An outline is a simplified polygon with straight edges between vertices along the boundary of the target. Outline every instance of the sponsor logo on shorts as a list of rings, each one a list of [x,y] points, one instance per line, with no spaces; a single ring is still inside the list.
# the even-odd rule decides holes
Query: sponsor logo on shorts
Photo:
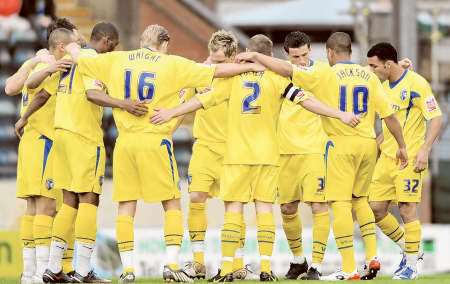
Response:
[[[54,188],[54,183],[53,179],[47,179],[46,182],[46,187],[49,191],[50,190]]]

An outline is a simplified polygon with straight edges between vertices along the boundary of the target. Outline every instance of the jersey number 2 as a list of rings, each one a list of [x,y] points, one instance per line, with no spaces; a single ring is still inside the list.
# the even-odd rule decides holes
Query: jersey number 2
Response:
[[[369,91],[368,93],[368,88],[365,86],[354,86],[353,91],[352,89],[353,103],[353,113],[356,115],[364,113],[368,112],[367,111],[368,99]],[[341,85],[339,91],[339,109],[344,112],[347,111],[347,86],[345,85]]]
[[[153,81],[156,77],[154,73],[148,72],[143,72],[139,74],[138,81],[137,92],[138,90],[138,99],[141,101],[148,101],[152,100],[154,95],[155,89],[155,85]],[[124,76],[125,81],[124,88],[125,99],[130,99],[131,95],[131,90],[132,70],[125,70],[125,74]]]
[[[258,82],[245,81],[243,85],[244,88],[253,90],[252,91],[252,93],[244,98],[242,108],[242,113],[245,114],[259,114],[261,110],[261,107],[252,105],[251,106],[252,102],[256,101],[260,95],[260,87]]]

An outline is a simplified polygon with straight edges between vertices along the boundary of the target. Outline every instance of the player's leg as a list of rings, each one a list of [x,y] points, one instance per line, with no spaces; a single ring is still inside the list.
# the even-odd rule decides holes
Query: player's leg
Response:
[[[280,155],[280,171],[278,185],[278,202],[280,203],[280,207],[282,219],[282,224],[288,243],[290,249],[293,255],[293,258],[290,262],[290,267],[286,275],[286,279],[297,279],[302,274],[306,272],[308,268],[303,252],[302,239],[302,228],[301,219],[298,213],[298,206],[301,195],[300,188],[301,179],[305,176],[300,169],[302,165],[300,155]]]
[[[332,138],[334,145],[329,152],[326,197],[332,210],[333,216],[332,226],[336,244],[342,259],[342,266],[341,270],[328,276],[322,277],[320,279],[329,280],[350,279],[359,279],[359,275],[357,272],[354,252],[353,239],[353,229],[352,206],[351,199],[356,172],[352,154],[350,148],[353,152],[356,148],[349,145],[349,141],[344,137],[336,137]]]
[[[321,267],[327,246],[328,239],[330,231],[330,219],[328,207],[328,203],[324,202],[314,202],[310,204],[313,216],[313,234],[312,239],[313,243],[312,248],[312,262],[305,279],[312,280],[318,280],[321,273]]]
[[[135,278],[134,273],[134,217],[136,212],[137,200],[132,200],[130,201],[123,201],[118,203],[118,215],[116,219],[116,237],[121,260],[123,269],[123,271],[120,277],[122,282],[134,282]]]
[[[22,251],[23,267],[21,281],[22,284],[32,284],[32,277],[34,276],[36,269],[36,263],[35,244],[33,234],[33,229],[34,217],[36,213],[35,202],[34,197],[28,197],[24,199],[27,201],[25,214],[21,217],[20,230],[20,236],[22,244]]]
[[[247,276],[248,273],[251,272],[244,264],[244,251],[246,236],[246,225],[244,215],[244,213],[242,213],[241,226],[241,234],[238,248],[236,250],[233,262],[233,278],[237,280],[244,280]]]
[[[52,229],[54,218],[56,211],[56,203],[55,199],[50,198],[43,196],[35,196],[36,208],[36,215],[34,219],[33,229],[33,233],[35,241],[36,251],[36,279],[42,281],[42,277],[47,267],[49,260],[50,246],[52,235]]]

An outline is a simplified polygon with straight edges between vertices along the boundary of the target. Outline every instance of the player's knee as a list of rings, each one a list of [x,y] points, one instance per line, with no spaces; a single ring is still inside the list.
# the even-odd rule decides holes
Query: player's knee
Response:
[[[78,205],[79,201],[78,196],[76,193],[65,190],[63,190],[63,202],[64,204],[73,208],[78,209]]]
[[[53,199],[41,196],[36,198],[36,215],[45,215],[53,217],[56,213],[56,201]]]
[[[79,202],[82,203],[86,203],[91,204],[97,206],[99,205],[99,195],[95,193],[91,192],[87,192],[89,193],[83,193],[79,194]]]
[[[190,195],[190,201],[193,203],[204,203],[206,202],[208,197],[208,193],[204,192],[191,192]]]
[[[130,200],[132,201],[127,201],[119,202],[118,207],[118,215],[125,215],[129,216],[134,217],[135,215],[136,210],[137,202],[136,200]]]
[[[323,213],[328,211],[328,204],[325,202],[320,202],[322,203],[317,202],[313,202],[312,204],[311,202],[311,210],[313,214],[318,214]]]
[[[26,210],[26,215],[29,215],[34,216],[36,213],[36,206],[35,199],[33,197],[29,197],[25,200],[27,201]]]
[[[181,210],[181,207],[180,200],[178,197],[177,199],[173,199],[162,201],[162,204],[165,211],[172,210]]]
[[[281,213],[285,215],[292,215],[296,213],[297,213],[298,209],[298,203],[297,201],[289,203],[281,204],[280,209],[281,209]]]
[[[381,220],[386,216],[388,211],[388,207],[386,205],[382,204],[379,202],[370,202],[369,205],[373,212],[375,217],[375,221],[377,222]]]
[[[399,203],[398,205],[400,214],[404,223],[407,223],[415,220],[416,218],[417,220],[417,205],[418,204],[410,202],[412,203]]]

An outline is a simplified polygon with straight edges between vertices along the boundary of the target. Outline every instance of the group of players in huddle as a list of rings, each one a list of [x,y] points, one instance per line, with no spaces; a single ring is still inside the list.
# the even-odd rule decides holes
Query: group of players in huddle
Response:
[[[22,94],[21,116],[15,126],[16,133],[20,138],[17,177],[17,196],[27,200],[27,208],[20,225],[24,265],[20,283],[111,282],[94,274],[90,264],[96,236],[97,210],[105,171],[105,154],[101,124],[103,107],[112,107],[118,133],[113,156],[113,200],[118,203],[116,236],[123,268],[120,282],[134,282],[134,219],[137,201],[161,202],[164,212],[164,233],[167,261],[162,274],[165,281],[189,282],[206,277],[205,238],[207,227],[206,204],[209,197],[218,197],[224,201],[225,213],[221,236],[222,260],[220,270],[210,281],[223,282],[245,279],[248,269],[242,260],[246,228],[243,216],[243,205],[252,201],[255,205],[261,281],[277,281],[271,269],[271,257],[275,240],[274,203],[280,203],[284,230],[293,256],[286,279],[331,280],[374,279],[381,266],[377,254],[375,224],[402,249],[403,257],[393,279],[417,279],[417,263],[422,257],[420,250],[421,226],[416,214],[430,150],[439,133],[442,122],[440,109],[426,80],[399,62],[395,48],[388,43],[375,44],[367,53],[368,68],[351,62],[351,37],[343,32],[332,33],[326,44],[328,63],[310,59],[310,37],[298,31],[287,34],[284,45],[289,61],[272,58],[272,41],[264,35],[255,35],[250,39],[247,52],[237,53],[238,43],[233,33],[221,30],[212,35],[208,45],[209,57],[203,65],[181,57],[167,54],[170,36],[164,26],[149,25],[141,36],[140,48],[132,51],[113,51],[120,41],[117,30],[112,24],[103,22],[95,25],[87,45],[69,20],[59,18],[48,29],[48,50],[41,50],[8,79],[5,90],[8,95]],[[185,113],[197,111],[193,131],[195,139],[188,177],[190,198],[188,224],[194,259],[180,268],[178,258],[184,230],[181,210],[177,168],[171,137]],[[309,266],[302,248],[302,228],[298,207],[300,201],[309,204],[313,215],[312,259]],[[342,269],[323,277],[321,269],[331,225],[342,260]],[[358,272],[353,249],[353,213],[358,223],[365,248],[366,260],[362,270]],[[399,207],[403,226],[388,212],[391,202]],[[374,127],[377,114],[382,120],[383,133],[376,137]],[[75,270],[72,263],[75,245],[76,253]]]

